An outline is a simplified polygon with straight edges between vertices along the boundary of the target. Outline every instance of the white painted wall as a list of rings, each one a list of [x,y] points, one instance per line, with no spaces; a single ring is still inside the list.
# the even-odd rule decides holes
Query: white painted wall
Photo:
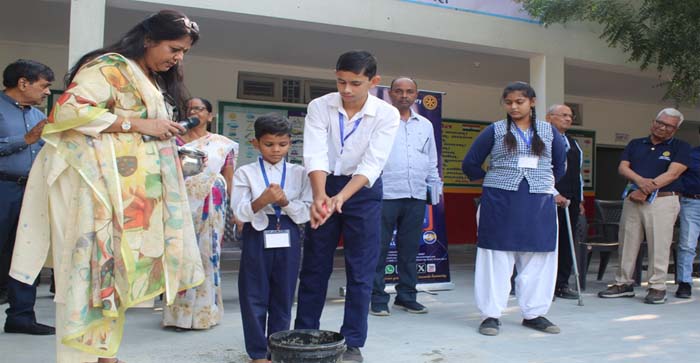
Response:
[[[62,78],[68,68],[68,47],[64,46],[49,44],[29,44],[14,42],[0,41],[0,68],[3,69],[10,63],[20,58],[36,60],[52,68],[57,78]],[[56,89],[63,89],[63,83],[55,80]]]
[[[334,80],[333,64],[328,69],[308,68],[275,64],[257,63],[239,60],[227,60],[192,56],[186,59],[186,74],[187,84],[192,94],[219,101],[239,101],[255,103],[255,101],[239,100],[235,97],[237,86],[237,73],[241,71],[277,74],[299,77]],[[501,89],[454,83],[439,82],[418,79],[419,86],[423,89],[446,92],[443,108],[443,117],[450,118],[480,120],[493,120],[502,116],[499,101]],[[388,85],[395,75],[382,75],[382,84]]]
[[[244,71],[333,80],[334,75],[331,64],[328,69],[296,67],[276,64],[255,63],[246,61],[188,56],[185,60],[185,68],[187,84],[192,94],[215,101],[254,102],[236,99],[238,71]],[[614,142],[615,132],[629,133],[631,138],[646,136],[650,123],[658,111],[665,106],[661,104],[642,104],[567,95],[564,100],[582,104],[582,109],[584,124],[582,128],[596,131],[598,144],[625,144]],[[503,118],[505,114],[499,104],[501,89],[456,83],[440,82],[418,79],[419,88],[446,92],[443,107],[443,118],[491,121]],[[28,58],[38,60],[52,67],[58,78],[54,88],[61,89],[63,85],[61,80],[67,69],[68,47],[39,44],[24,44],[0,42],[0,66],[2,67],[18,58]],[[681,109],[688,120],[700,120],[700,111],[696,110]],[[388,84],[394,75],[384,75],[383,84]],[[544,109],[538,114],[544,118]]]
[[[414,42],[459,48],[466,47],[476,50],[488,50],[500,54],[518,55],[524,57],[535,54],[559,55],[582,61],[631,68],[636,66],[627,62],[628,57],[618,49],[610,48],[597,35],[598,26],[580,23],[552,26],[548,28],[536,24],[394,0],[302,0],[294,1],[264,0],[248,1],[209,0],[196,2],[198,7],[189,13],[194,19],[198,11],[206,11],[211,16],[226,18],[257,17],[257,21],[273,24],[284,24],[297,27],[321,28],[330,32],[347,33],[360,33],[367,36],[410,39]],[[192,7],[192,0],[140,0],[133,2],[114,2],[115,7],[159,9],[164,5],[173,6]]]

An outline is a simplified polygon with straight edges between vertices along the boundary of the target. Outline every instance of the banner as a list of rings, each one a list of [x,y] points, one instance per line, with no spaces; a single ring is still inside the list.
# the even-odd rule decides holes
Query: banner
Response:
[[[450,283],[444,288],[452,288],[450,274],[445,224],[444,198],[438,205],[427,205],[423,222],[423,232],[420,243],[420,249],[416,259],[419,284]],[[442,178],[443,163],[440,150],[442,150],[442,93],[419,90],[417,100],[413,107],[414,111],[431,121],[434,129],[434,135],[438,152],[438,170]],[[392,238],[388,255],[386,260],[385,279],[386,283],[394,283],[398,281],[397,266],[397,253],[395,239]],[[370,91],[378,97],[390,103],[389,88],[384,86],[379,86]]]
[[[476,138],[480,133],[490,123],[475,121],[462,121],[444,120],[442,123],[442,136],[443,178],[446,190],[457,187],[480,187],[479,184],[470,183],[462,171],[462,161]]]

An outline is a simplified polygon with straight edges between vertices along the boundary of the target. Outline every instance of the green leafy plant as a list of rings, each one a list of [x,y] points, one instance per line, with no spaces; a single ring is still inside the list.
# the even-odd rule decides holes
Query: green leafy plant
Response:
[[[667,89],[663,98],[674,100],[677,105],[686,104],[696,106],[700,92],[700,0],[519,0],[515,0],[523,5],[524,9],[546,26],[557,23],[563,24],[576,21],[593,22],[604,26],[601,36],[610,46],[619,48],[630,55],[629,60],[640,64],[642,71],[654,66],[659,73],[660,85]],[[665,70],[670,74],[670,79],[661,76]]]

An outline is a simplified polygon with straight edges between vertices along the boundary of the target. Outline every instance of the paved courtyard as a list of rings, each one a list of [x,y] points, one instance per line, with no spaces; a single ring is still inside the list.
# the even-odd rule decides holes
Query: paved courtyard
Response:
[[[556,299],[547,317],[561,327],[562,333],[556,336],[540,333],[523,327],[515,299],[511,298],[510,307],[502,319],[501,335],[494,337],[481,336],[476,330],[480,321],[473,297],[474,246],[451,246],[450,251],[452,279],[456,287],[450,291],[437,291],[435,295],[424,293],[419,294],[419,300],[431,310],[427,315],[413,315],[397,310],[389,317],[369,317],[369,340],[363,351],[366,363],[404,362],[408,363],[517,362],[543,363],[664,362],[697,362],[696,349],[700,343],[700,289],[694,289],[692,300],[681,300],[671,296],[677,287],[670,285],[668,302],[663,305],[649,305],[642,303],[646,288],[638,286],[635,298],[604,300],[595,296],[612,278],[617,263],[611,263],[602,282],[596,282],[597,260],[592,261],[583,306],[577,306],[576,301]],[[133,309],[128,312],[125,335],[119,357],[129,363],[206,363],[210,362],[227,363],[246,362],[237,293],[237,260],[231,255],[225,262],[224,287],[225,315],[222,324],[210,330],[178,332],[160,328],[160,309],[146,308]],[[0,362],[51,362],[55,360],[54,338],[0,333]],[[345,284],[341,253],[339,251],[321,324],[322,329],[338,330],[342,320],[343,302],[338,289]],[[39,288],[36,310],[39,321],[53,324],[53,304],[46,283]],[[5,315],[1,313],[0,324],[4,324]]]

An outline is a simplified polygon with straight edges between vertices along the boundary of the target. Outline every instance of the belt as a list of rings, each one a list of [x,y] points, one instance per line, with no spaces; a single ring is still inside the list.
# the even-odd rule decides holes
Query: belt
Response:
[[[692,199],[700,199],[700,194],[691,194],[681,193],[682,197]]]
[[[27,180],[27,176],[19,176],[0,173],[0,180],[5,181],[14,182],[20,185],[26,185]]]
[[[671,196],[680,195],[680,193],[679,192],[671,191],[668,191],[664,192],[659,192],[657,193],[657,197],[662,197]]]

